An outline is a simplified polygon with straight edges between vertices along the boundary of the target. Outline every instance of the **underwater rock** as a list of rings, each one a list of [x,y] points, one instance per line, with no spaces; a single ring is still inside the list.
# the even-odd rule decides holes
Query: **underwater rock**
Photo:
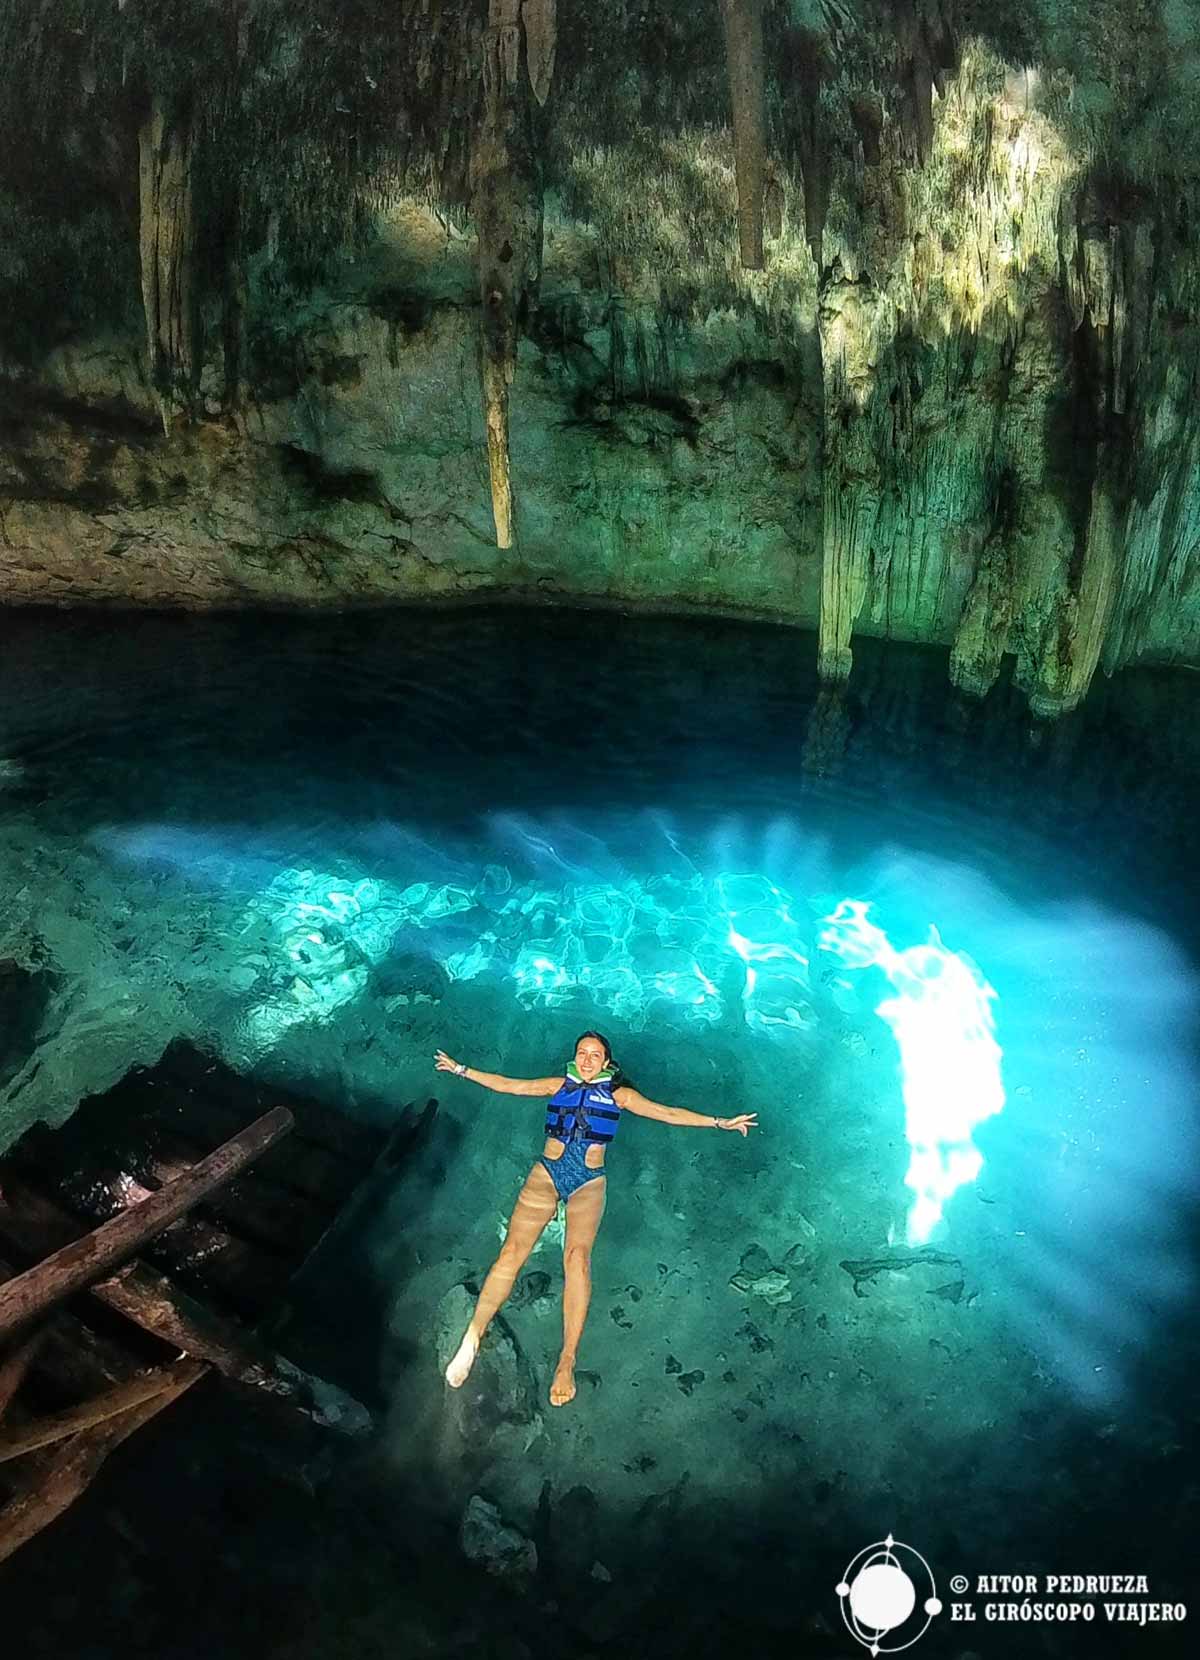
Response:
[[[545,1554],[556,1583],[556,1594],[561,1594],[576,1584],[588,1573],[590,1566],[596,1559],[600,1538],[600,1506],[595,1492],[585,1484],[578,1484],[565,1493],[552,1507],[546,1531]]]
[[[792,1294],[787,1276],[778,1270],[774,1269],[752,1281],[742,1274],[735,1275],[730,1283],[740,1290],[752,1295],[760,1296],[772,1306],[777,1306],[791,1301]]]
[[[927,1294],[957,1304],[961,1301],[964,1290],[964,1282],[962,1278],[931,1289]]]
[[[133,1066],[154,1066],[167,1045],[184,1026],[186,1017],[175,987],[165,980],[156,985],[132,980],[115,983],[99,959],[94,973],[59,973],[57,968],[37,971],[30,986],[30,1017],[39,1019],[28,1054],[9,1046],[0,1093],[0,1132],[7,1141],[40,1119],[54,1126],[66,1121],[84,1096],[101,1094],[119,1082]],[[51,988],[43,1004],[42,993]]]
[[[763,1247],[757,1244],[752,1244],[746,1249],[740,1260],[741,1271],[752,1279],[756,1278],[771,1271],[773,1265],[770,1257]]]
[[[520,1309],[529,1307],[539,1302],[549,1299],[551,1295],[551,1276],[546,1271],[534,1270],[523,1275],[518,1281],[506,1305],[510,1309]]]
[[[27,968],[11,959],[0,959],[0,1085],[7,1083],[27,1061],[36,1047],[38,1035],[52,997],[58,985],[58,978],[50,973]]]
[[[751,1321],[747,1321],[738,1331],[736,1335],[747,1338],[752,1352],[756,1354],[773,1351],[774,1347],[773,1340],[761,1332]]]
[[[681,1375],[677,1378],[677,1384],[682,1393],[689,1396],[697,1386],[705,1381],[705,1373],[701,1370],[695,1370]]]
[[[941,1266],[962,1269],[961,1259],[929,1247],[916,1250],[899,1250],[877,1258],[840,1261],[839,1266],[852,1276],[855,1295],[861,1298],[867,1296],[861,1286],[872,1283],[882,1272],[899,1272],[922,1266]]]
[[[742,1255],[740,1271],[731,1277],[729,1284],[741,1293],[762,1297],[771,1307],[790,1302],[792,1297],[788,1275],[774,1266],[763,1248],[755,1243]]]
[[[517,1530],[505,1524],[497,1507],[478,1494],[473,1494],[469,1500],[461,1521],[459,1537],[460,1547],[467,1558],[495,1576],[524,1583],[536,1573],[538,1564],[535,1544]]]
[[[404,950],[396,950],[388,953],[373,969],[369,983],[380,998],[387,1000],[441,1002],[449,983],[447,975],[440,965],[429,956]]]
[[[491,1325],[467,1381],[458,1390],[447,1389],[448,1415],[475,1459],[482,1455],[497,1459],[522,1456],[542,1432],[542,1415],[538,1406],[539,1392],[530,1366],[513,1333],[499,1317]],[[476,1298],[464,1284],[454,1285],[438,1304],[437,1351],[442,1370],[457,1350],[474,1310]]]

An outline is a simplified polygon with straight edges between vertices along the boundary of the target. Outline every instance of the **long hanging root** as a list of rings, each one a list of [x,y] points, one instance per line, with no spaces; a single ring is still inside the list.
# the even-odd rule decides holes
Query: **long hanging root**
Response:
[[[731,97],[738,204],[738,221],[741,262],[746,269],[763,268],[763,203],[765,176],[765,123],[762,0],[721,0]]]
[[[477,230],[481,310],[480,368],[496,546],[505,550],[514,544],[514,508],[509,441],[509,400],[516,369],[519,314],[523,303],[536,291],[542,252],[542,197],[541,176],[529,118],[529,90],[520,74],[520,0],[489,0],[488,25],[484,35],[483,108],[473,140],[470,167],[471,207]],[[539,99],[548,93],[555,41],[555,6],[532,7],[525,23],[536,39],[527,64]]]

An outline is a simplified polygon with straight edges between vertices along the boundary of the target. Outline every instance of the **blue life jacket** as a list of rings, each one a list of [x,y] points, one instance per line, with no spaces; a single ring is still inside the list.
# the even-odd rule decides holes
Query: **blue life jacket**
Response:
[[[621,1111],[613,1095],[613,1071],[602,1072],[590,1083],[582,1081],[572,1062],[562,1085],[548,1103],[544,1134],[565,1141],[580,1139],[590,1143],[605,1144],[614,1139]]]

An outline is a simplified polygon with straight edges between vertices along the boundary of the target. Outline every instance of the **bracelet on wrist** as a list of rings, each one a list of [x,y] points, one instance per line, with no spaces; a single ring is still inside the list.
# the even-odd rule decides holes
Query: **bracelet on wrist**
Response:
[[[469,1069],[465,1063],[458,1063],[455,1068],[456,1075],[460,1077],[465,1077]]]

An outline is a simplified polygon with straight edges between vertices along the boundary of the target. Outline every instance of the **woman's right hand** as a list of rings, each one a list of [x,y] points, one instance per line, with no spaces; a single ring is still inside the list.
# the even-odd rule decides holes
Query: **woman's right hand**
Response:
[[[435,1052],[435,1064],[438,1071],[458,1071],[459,1063],[452,1059],[441,1049]]]
[[[722,1130],[739,1132],[745,1138],[748,1134],[749,1128],[757,1128],[757,1113],[742,1114],[730,1119],[715,1119],[716,1127]]]

